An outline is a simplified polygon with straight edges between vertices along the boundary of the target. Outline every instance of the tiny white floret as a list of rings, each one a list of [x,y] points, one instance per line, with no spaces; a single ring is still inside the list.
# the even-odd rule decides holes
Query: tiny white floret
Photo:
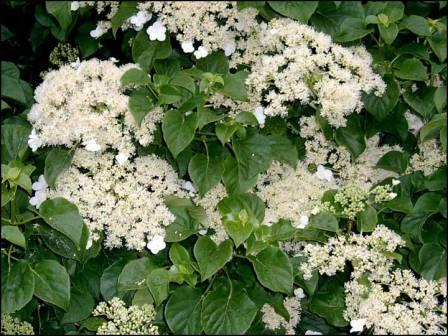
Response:
[[[397,193],[392,192],[390,193],[389,194],[389,198],[392,199],[396,198],[397,197]]]
[[[395,186],[400,184],[400,180],[394,179],[392,179],[392,185],[394,185]]]

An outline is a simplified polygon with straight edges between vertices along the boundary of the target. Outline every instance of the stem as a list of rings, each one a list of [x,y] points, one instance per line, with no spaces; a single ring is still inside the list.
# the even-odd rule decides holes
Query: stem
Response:
[[[11,205],[11,224],[14,224],[15,222],[16,212],[16,208],[15,199],[14,199],[10,201]]]
[[[1,220],[6,222],[11,223],[11,220],[3,217],[1,217]]]
[[[234,254],[235,257],[242,258],[250,261],[251,260],[247,257],[242,255],[236,254]]]
[[[212,278],[206,289],[202,295],[202,297],[205,297],[206,293],[207,294],[211,287],[216,277],[216,272],[212,277]]]
[[[39,219],[42,217],[40,216],[36,216],[21,222],[17,222],[14,224],[18,225],[27,223],[34,220]]]

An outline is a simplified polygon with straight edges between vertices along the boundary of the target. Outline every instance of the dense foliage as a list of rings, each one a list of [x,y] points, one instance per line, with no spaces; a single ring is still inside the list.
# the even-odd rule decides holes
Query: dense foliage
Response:
[[[286,334],[329,334],[357,332],[380,334],[446,334],[447,129],[446,2],[246,1],[235,3],[104,1],[1,1],[1,228],[2,334]]]

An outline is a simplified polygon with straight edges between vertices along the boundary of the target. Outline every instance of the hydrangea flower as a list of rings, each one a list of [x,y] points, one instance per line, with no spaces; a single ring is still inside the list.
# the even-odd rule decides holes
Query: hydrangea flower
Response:
[[[129,21],[133,26],[136,31],[140,31],[143,28],[144,24],[150,20],[152,16],[151,14],[145,11],[139,11],[138,13],[134,15],[129,18]]]
[[[266,117],[264,113],[264,108],[261,106],[257,106],[255,110],[254,115],[255,116],[257,120],[260,125],[264,125]]]
[[[204,58],[208,55],[208,51],[205,47],[201,46],[194,52],[194,55],[197,59]]]
[[[119,154],[115,156],[115,160],[116,159],[118,164],[121,165],[123,165],[128,159],[128,155],[124,153],[119,153]]]
[[[100,151],[101,149],[101,145],[99,145],[96,141],[96,139],[94,139],[84,142],[83,143],[84,146],[87,151],[95,152],[96,151]]]
[[[192,40],[188,40],[183,42],[182,41],[181,46],[182,50],[186,53],[190,53],[194,52],[195,48],[194,50],[193,42]]]
[[[147,248],[152,252],[150,253],[156,254],[162,250],[166,247],[166,244],[163,237],[159,235],[157,235],[153,237],[151,241],[147,243]]]
[[[166,39],[166,29],[162,24],[160,21],[155,21],[154,24],[149,27],[148,28],[146,31],[149,36],[150,40],[154,40],[163,41]]]
[[[28,145],[32,150],[34,152],[40,147],[41,147],[43,143],[38,134],[37,134],[35,129],[33,128],[29,136],[28,143]]]

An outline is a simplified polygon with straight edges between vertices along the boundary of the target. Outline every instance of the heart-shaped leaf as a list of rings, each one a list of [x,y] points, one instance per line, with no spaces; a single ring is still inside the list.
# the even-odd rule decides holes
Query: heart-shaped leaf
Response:
[[[194,255],[198,263],[201,275],[202,282],[203,281],[209,278],[225,265],[229,261],[231,260],[233,248],[231,240],[226,240],[218,246],[207,236],[201,236],[197,241],[194,247]]]

